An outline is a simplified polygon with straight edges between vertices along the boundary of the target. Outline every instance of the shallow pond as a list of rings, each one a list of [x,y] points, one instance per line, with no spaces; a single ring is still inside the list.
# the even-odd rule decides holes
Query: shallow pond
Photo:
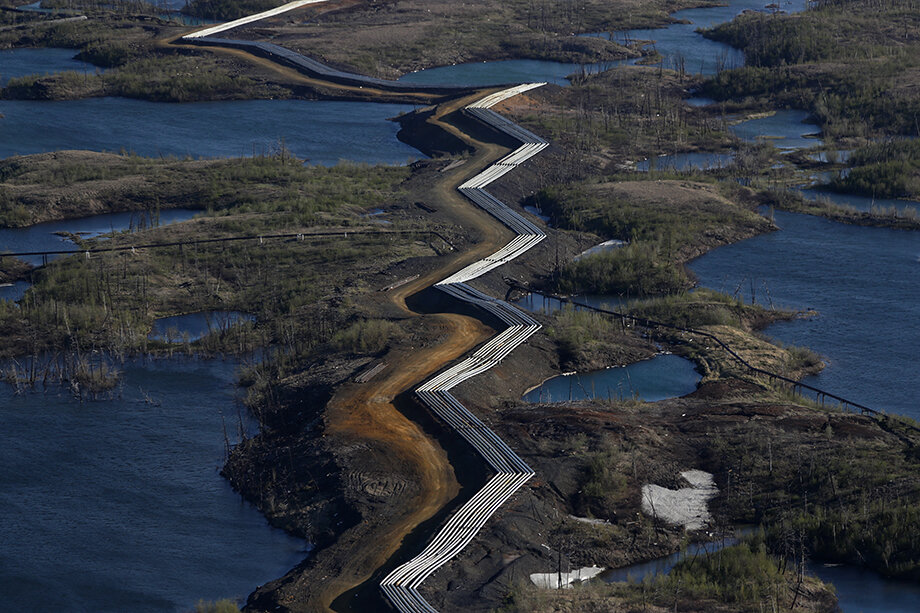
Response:
[[[734,159],[734,153],[730,152],[719,153],[703,152],[690,152],[658,156],[648,160],[644,160],[636,164],[636,171],[647,172],[651,170],[666,171],[708,170],[724,168],[730,165]]]
[[[10,79],[35,74],[48,74],[69,71],[85,72],[89,74],[95,74],[97,68],[89,63],[73,59],[78,51],[72,49],[54,48],[21,48],[0,50],[0,86],[4,86]]]
[[[273,153],[283,143],[292,153],[312,164],[333,165],[343,159],[371,163],[403,164],[424,157],[419,151],[399,141],[396,136],[399,125],[386,119],[414,109],[412,105],[330,101],[283,100],[255,100],[174,104],[110,97],[71,101],[32,101],[0,100],[0,131],[5,135],[0,144],[0,157],[67,149],[85,149],[97,151],[132,151],[145,156],[237,157]]]
[[[766,330],[768,335],[788,344],[809,346],[827,358],[828,367],[821,373],[804,381],[873,408],[920,418],[920,408],[915,401],[920,395],[916,349],[920,344],[920,233],[847,225],[812,216],[775,212],[775,220],[782,230],[716,249],[690,264],[704,286],[731,293],[740,286],[744,298],[749,302],[752,284],[757,302],[795,309],[815,308],[819,311],[818,317],[774,324]]]
[[[769,141],[777,148],[781,150],[792,150],[823,145],[823,141],[815,136],[819,131],[818,127],[812,124],[805,123],[808,119],[810,114],[806,111],[791,109],[777,111],[771,115],[741,122],[729,127],[730,131],[738,137],[747,142]]]
[[[556,402],[597,398],[606,399],[629,399],[636,398],[651,402],[685,395],[694,391],[701,377],[691,361],[672,354],[665,354],[623,367],[619,367],[590,372],[553,377],[523,396],[523,400],[530,402]]]
[[[241,322],[250,322],[255,321],[255,317],[249,314],[233,311],[206,311],[162,318],[155,320],[151,331],[148,335],[148,339],[175,342],[195,341],[214,331],[224,331]]]
[[[6,609],[19,611],[172,612],[189,610],[199,598],[245,597],[256,585],[280,576],[305,557],[306,544],[268,526],[264,518],[234,492],[218,471],[224,459],[224,426],[230,433],[238,431],[233,362],[176,359],[126,364],[123,369],[123,385],[119,399],[81,403],[62,390],[15,395],[9,386],[0,385],[0,426],[5,436],[0,452],[0,570],[0,588]]]

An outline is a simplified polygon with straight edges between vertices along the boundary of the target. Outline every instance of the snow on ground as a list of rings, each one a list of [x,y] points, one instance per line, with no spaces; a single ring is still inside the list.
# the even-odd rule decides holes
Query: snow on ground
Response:
[[[591,566],[564,573],[534,573],[530,575],[531,581],[538,587],[546,589],[571,589],[573,583],[587,580],[596,576],[606,569],[602,567]]]
[[[673,524],[683,525],[687,530],[700,530],[712,520],[708,510],[708,501],[718,494],[712,474],[699,470],[689,470],[681,473],[682,477],[689,483],[691,487],[673,490],[652,484],[646,484],[642,490],[642,511],[650,516],[656,517]]]

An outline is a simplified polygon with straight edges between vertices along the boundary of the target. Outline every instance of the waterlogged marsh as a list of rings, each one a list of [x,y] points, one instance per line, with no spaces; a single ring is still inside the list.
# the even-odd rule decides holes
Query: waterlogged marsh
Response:
[[[255,321],[255,317],[249,314],[233,311],[209,311],[162,318],[155,320],[148,338],[152,340],[160,340],[168,342],[181,342],[198,340],[210,333],[224,331],[239,323]]]
[[[77,248],[66,234],[73,234],[83,238],[93,238],[111,232],[117,232],[134,228],[149,227],[153,222],[146,213],[133,212],[96,215],[84,218],[41,223],[22,228],[0,228],[0,253],[15,253],[69,250]],[[156,213],[155,225],[166,225],[190,219],[200,211],[186,209],[168,209]],[[0,285],[0,300],[19,301],[31,284],[22,280],[6,285]],[[61,256],[55,255],[20,256],[24,261],[37,266]]]
[[[570,83],[567,77],[571,75],[590,74],[604,71],[616,66],[636,63],[636,59],[588,64],[565,63],[537,60],[516,59],[486,62],[459,64],[428,69],[409,73],[400,78],[399,82],[422,84],[444,84],[478,86],[509,84],[528,82],[546,82],[567,87]]]

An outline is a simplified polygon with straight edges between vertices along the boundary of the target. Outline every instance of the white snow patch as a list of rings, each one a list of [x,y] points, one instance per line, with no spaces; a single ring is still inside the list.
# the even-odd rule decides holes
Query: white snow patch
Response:
[[[568,515],[569,518],[577,522],[593,525],[612,525],[608,520],[592,518],[580,517],[572,515]]]
[[[601,252],[617,249],[627,244],[625,241],[614,239],[600,243],[586,250],[573,258],[573,261],[577,261],[582,258]]]
[[[588,580],[596,576],[606,569],[602,567],[591,566],[564,573],[532,573],[530,576],[531,581],[538,587],[545,589],[571,589],[574,583]]]
[[[681,473],[682,477],[690,483],[691,487],[673,490],[652,484],[644,485],[642,491],[642,510],[648,515],[662,519],[670,523],[681,525],[690,530],[700,530],[711,521],[707,502],[718,494],[712,474],[699,470],[689,470]]]

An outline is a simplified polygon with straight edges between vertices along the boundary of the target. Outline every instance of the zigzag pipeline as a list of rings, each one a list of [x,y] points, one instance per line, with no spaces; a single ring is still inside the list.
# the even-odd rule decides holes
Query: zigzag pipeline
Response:
[[[440,290],[458,299],[480,307],[498,318],[508,327],[464,360],[432,378],[415,391],[421,401],[454,429],[479,452],[496,473],[475,495],[456,512],[421,553],[392,571],[381,583],[382,590],[400,613],[438,613],[418,592],[419,585],[466,546],[491,517],[535,472],[493,431],[449,393],[453,387],[493,367],[541,328],[540,323],[506,302],[489,296],[469,286],[468,282],[519,256],[544,239],[545,235],[538,227],[487,192],[485,187],[549,145],[545,141],[489,109],[498,102],[544,84],[535,83],[516,86],[490,95],[466,107],[466,113],[522,142],[520,147],[459,187],[461,193],[515,232],[517,236],[504,247],[487,257],[473,263],[435,285]]]

